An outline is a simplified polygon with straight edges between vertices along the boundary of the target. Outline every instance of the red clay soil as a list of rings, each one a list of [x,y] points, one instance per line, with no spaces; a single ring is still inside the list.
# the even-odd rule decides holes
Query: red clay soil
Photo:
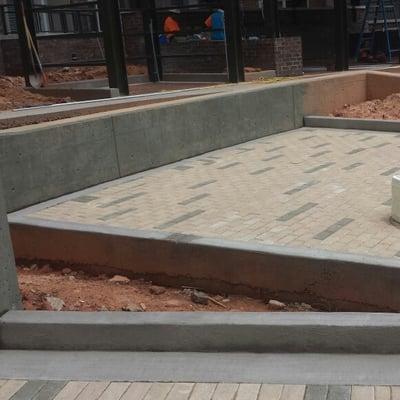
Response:
[[[46,105],[65,102],[69,100],[68,98],[60,98],[48,97],[32,93],[24,89],[24,81],[22,77],[18,77],[0,76],[0,111],[8,110],[18,108],[30,107],[40,105]]]
[[[87,80],[102,79],[107,78],[107,71],[105,66],[95,66],[91,67],[66,67],[62,69],[56,69],[50,70],[46,72],[46,76],[49,83],[56,83],[78,81],[83,80]],[[128,75],[142,75],[147,74],[147,67],[143,65],[128,65],[127,68]]]
[[[90,276],[83,272],[65,268],[61,271],[52,269],[48,264],[38,268],[35,264],[28,267],[18,267],[18,273],[19,283],[23,299],[23,305],[26,310],[51,310],[74,311],[129,311],[133,312],[144,311],[251,311],[256,312],[277,311],[279,310],[265,301],[234,295],[208,295],[208,305],[198,304],[192,300],[193,288],[170,288],[155,286],[150,282],[142,280],[130,280],[125,277],[112,277],[104,275],[96,276]],[[295,303],[285,305],[279,311],[317,311],[308,305]]]
[[[389,96],[382,100],[378,99],[364,102],[356,105],[346,105],[340,110],[335,111],[332,116],[337,117],[354,118],[371,119],[400,120],[400,92]]]

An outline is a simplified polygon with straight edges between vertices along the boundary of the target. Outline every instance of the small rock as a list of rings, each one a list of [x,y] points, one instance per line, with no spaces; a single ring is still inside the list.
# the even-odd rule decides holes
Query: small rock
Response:
[[[229,303],[231,300],[228,298],[224,298],[222,301],[222,303]]]
[[[113,283],[122,284],[128,284],[130,281],[130,279],[125,276],[117,275],[116,275],[110,279],[109,278],[109,282]]]
[[[67,275],[71,273],[73,271],[69,268],[65,268],[63,269],[62,270],[62,274]]]
[[[207,305],[209,301],[208,295],[202,292],[196,290],[194,291],[193,291],[191,295],[191,299],[194,303],[198,304]]]
[[[144,303],[140,303],[140,306],[143,311],[147,311],[145,310],[147,309],[145,304]]]
[[[168,308],[176,308],[181,307],[183,303],[179,300],[172,299],[165,302],[165,306]]]
[[[191,295],[193,291],[194,290],[187,288],[186,288],[182,290],[183,294],[190,296],[191,296]]]
[[[69,276],[68,278],[70,281],[74,281],[76,279],[75,276],[71,276],[73,275]]]
[[[30,268],[26,267],[25,268],[24,266],[23,271],[30,271]]]
[[[305,310],[313,310],[313,308],[310,304],[306,303],[301,303],[300,306],[302,308]]]
[[[57,311],[61,311],[65,305],[64,301],[62,299],[55,297],[51,296],[47,296],[46,299],[47,303],[48,303],[52,310]]]
[[[286,308],[286,304],[278,301],[276,300],[269,300],[268,305],[271,310],[282,310]]]
[[[107,307],[103,306],[102,305],[99,309],[99,311],[104,312],[108,312],[109,311]]]
[[[52,271],[51,267],[47,264],[45,265],[41,268],[40,269],[39,271],[42,273],[48,273],[52,272]]]
[[[30,267],[30,271],[31,269],[32,271],[37,269],[37,265],[36,264],[32,264]]]
[[[149,290],[151,294],[158,295],[160,295],[166,292],[166,289],[163,287],[155,286],[151,286]]]
[[[135,304],[129,304],[123,307],[122,306],[122,311],[131,312],[141,312],[143,311],[142,308]]]

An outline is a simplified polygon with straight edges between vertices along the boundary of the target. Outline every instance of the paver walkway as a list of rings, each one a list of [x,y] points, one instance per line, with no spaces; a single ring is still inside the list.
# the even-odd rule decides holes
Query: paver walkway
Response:
[[[302,385],[231,384],[221,383],[217,384],[197,383],[157,383],[103,382],[34,381],[12,380],[0,380],[0,400],[396,400],[400,398],[400,387],[394,386],[324,386]]]
[[[391,189],[391,176],[400,170],[400,134],[344,130],[303,128],[297,130],[267,137],[240,145],[223,149],[96,187],[52,203],[44,204],[42,210],[31,211],[27,214],[34,218],[147,230],[156,230],[245,241],[256,241],[268,244],[325,249],[335,251],[391,257],[400,257],[400,228],[390,223]]]

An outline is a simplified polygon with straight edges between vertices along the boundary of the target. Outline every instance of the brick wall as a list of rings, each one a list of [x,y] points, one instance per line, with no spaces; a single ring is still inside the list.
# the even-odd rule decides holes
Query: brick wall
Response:
[[[163,57],[163,68],[165,73],[221,73],[226,71],[225,43],[221,42],[205,41],[193,41],[195,42],[173,43],[161,46],[161,53]],[[276,39],[246,40],[243,41],[243,48],[244,64],[248,67],[260,68],[263,70],[277,69],[277,76],[287,76],[300,75],[303,73],[302,50],[302,43],[300,37],[285,37]],[[172,57],[178,55],[198,55],[198,57]]]
[[[300,37],[285,37],[281,38],[274,39],[275,66],[276,74],[278,76],[297,76],[303,74],[303,65],[302,46],[302,42]]]

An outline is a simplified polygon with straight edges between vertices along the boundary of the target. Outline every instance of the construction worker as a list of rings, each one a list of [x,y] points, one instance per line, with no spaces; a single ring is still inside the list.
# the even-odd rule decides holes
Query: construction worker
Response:
[[[205,24],[207,28],[211,29],[211,40],[225,40],[225,29],[224,14],[224,10],[223,10],[219,8],[214,10],[212,14],[206,19]]]
[[[177,15],[179,14],[179,10],[170,10],[169,13],[164,22],[164,33],[169,42],[171,42],[177,33],[179,33],[181,29],[179,24],[177,20]]]

